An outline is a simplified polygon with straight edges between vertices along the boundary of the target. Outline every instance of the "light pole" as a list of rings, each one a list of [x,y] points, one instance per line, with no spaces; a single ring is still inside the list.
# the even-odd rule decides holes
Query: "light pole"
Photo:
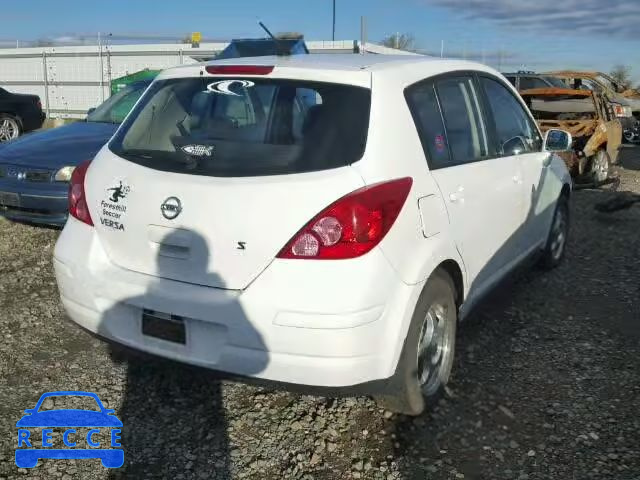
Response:
[[[336,19],[336,0],[333,0],[333,14],[332,33],[332,41],[335,41],[335,37]]]

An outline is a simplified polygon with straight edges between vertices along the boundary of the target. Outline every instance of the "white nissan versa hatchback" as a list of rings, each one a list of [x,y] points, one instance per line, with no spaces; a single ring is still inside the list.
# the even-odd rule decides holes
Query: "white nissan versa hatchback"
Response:
[[[571,180],[563,162],[553,151],[569,149],[570,134],[553,129],[543,139],[530,113],[513,87],[497,72],[481,64],[416,56],[340,55],[233,59],[169,69],[157,77],[111,140],[92,161],[74,170],[70,193],[70,217],[55,248],[55,269],[62,301],[71,319],[91,332],[134,349],[233,374],[314,387],[339,387],[376,395],[397,411],[416,415],[442,391],[451,374],[457,323],[480,297],[525,258],[540,252],[543,264],[552,268],[562,259],[567,239]]]

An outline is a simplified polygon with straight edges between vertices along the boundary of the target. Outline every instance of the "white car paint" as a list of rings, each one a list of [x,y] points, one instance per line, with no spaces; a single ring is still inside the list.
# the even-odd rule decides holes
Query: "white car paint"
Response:
[[[84,184],[94,227],[70,217],[56,245],[54,264],[62,302],[72,320],[88,330],[121,344],[195,365],[272,380],[318,386],[348,386],[389,377],[394,373],[416,302],[429,276],[444,262],[457,266],[461,274],[461,317],[490,288],[526,256],[545,245],[556,200],[571,180],[562,160],[547,151],[494,159],[431,171],[404,95],[405,88],[419,81],[454,71],[483,72],[500,79],[517,96],[515,91],[494,69],[474,63],[423,57],[389,57],[381,55],[312,55],[228,60],[210,65],[276,65],[269,78],[300,79],[355,85],[371,89],[371,112],[366,149],[361,160],[349,166],[309,173],[255,177],[223,178],[163,172],[137,165],[115,155],[106,145],[92,162]],[[337,199],[364,186],[404,177],[414,179],[409,195],[394,225],[377,247],[361,257],[345,260],[275,259],[277,253],[310,219]],[[185,346],[141,334],[142,309],[174,314],[186,319],[187,342]],[[98,219],[105,196],[120,180],[131,188],[119,218],[126,230],[105,227]],[[163,72],[155,81],[204,75],[202,65],[188,65]],[[162,217],[160,206],[168,197],[179,197],[182,211],[174,222]],[[170,258],[165,269],[158,256]],[[247,244],[245,249],[236,248],[239,241]]]

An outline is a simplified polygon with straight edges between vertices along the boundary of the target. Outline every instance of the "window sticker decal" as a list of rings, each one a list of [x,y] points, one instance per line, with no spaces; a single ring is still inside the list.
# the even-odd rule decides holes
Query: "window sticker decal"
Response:
[[[185,145],[180,149],[189,155],[202,157],[203,156],[211,157],[215,146],[203,145],[191,144],[189,145]]]
[[[127,210],[127,198],[132,189],[130,185],[124,179],[119,179],[112,182],[112,187],[106,189],[106,195],[101,201],[100,205],[101,209],[99,216],[101,224],[108,228],[119,231],[125,231],[125,226],[123,221]]]
[[[239,88],[249,88],[254,86],[256,84],[254,82],[247,80],[225,80],[212,83],[207,86],[207,91],[214,93],[216,93],[233,96],[243,96],[231,90],[232,87]]]

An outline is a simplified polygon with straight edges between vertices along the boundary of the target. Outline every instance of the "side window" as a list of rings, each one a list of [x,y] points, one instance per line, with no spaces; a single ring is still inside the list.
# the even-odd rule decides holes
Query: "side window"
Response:
[[[533,84],[533,88],[549,88],[550,86],[543,80],[539,78],[533,78],[532,80]]]
[[[322,99],[319,93],[314,90],[305,88],[296,88],[295,101],[293,102],[292,127],[293,138],[295,143],[300,143],[304,136],[304,127],[308,112],[315,106],[322,104]]]
[[[494,121],[498,144],[497,148],[499,153],[504,156],[535,151],[539,151],[542,143],[538,130],[522,105],[510,91],[498,81],[485,77],[481,77],[481,82],[485,91],[491,113]]]
[[[445,131],[434,86],[430,83],[425,83],[414,86],[407,90],[406,97],[411,111],[426,155],[431,169],[443,168],[450,165],[450,161],[449,150],[446,141]]]
[[[221,97],[219,100],[219,109],[217,109],[217,113],[233,122],[238,127],[248,126],[256,124],[256,118],[252,103],[245,89],[243,95],[227,96]]]
[[[521,77],[519,90],[524,90],[540,88],[549,88],[550,86],[544,81],[538,78],[534,77]]]
[[[592,80],[588,79],[584,79],[583,78],[582,83],[588,89],[592,91],[600,92],[602,89],[600,85],[596,82]]]
[[[140,97],[144,92],[144,89],[138,89],[129,93],[124,97],[116,104],[114,105],[113,109],[110,113],[111,119],[114,123],[121,123],[133,107]]]
[[[265,87],[267,88],[261,88],[257,89],[257,95],[264,111],[265,117],[269,117],[270,112],[272,105],[274,101],[274,96],[276,92],[276,87],[270,87],[272,88]]]
[[[484,118],[481,111],[479,98],[472,77],[455,77],[441,80],[436,83],[436,89],[445,124],[446,134],[451,156],[451,160],[453,164],[469,163],[487,158],[493,154],[489,149],[487,134]]]

